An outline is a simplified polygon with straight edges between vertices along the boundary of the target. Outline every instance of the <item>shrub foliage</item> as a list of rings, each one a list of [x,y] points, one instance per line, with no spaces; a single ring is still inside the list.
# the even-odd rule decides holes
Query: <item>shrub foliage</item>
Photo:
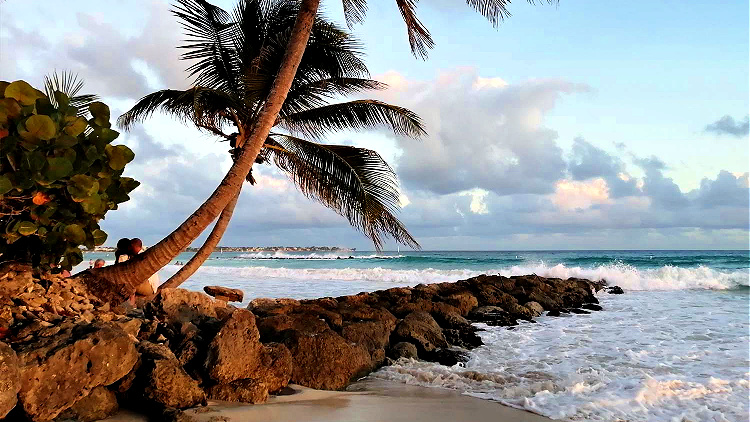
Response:
[[[104,243],[108,235],[97,224],[107,213],[129,199],[128,194],[140,184],[135,179],[121,176],[126,165],[135,155],[127,146],[111,144],[120,134],[111,128],[109,107],[101,102],[90,102],[83,110],[75,106],[81,104],[60,91],[48,91],[47,95],[23,81],[0,82],[0,237],[0,261],[13,260],[28,262],[37,267],[46,269],[54,265],[68,270],[83,260],[80,245],[90,248]]]

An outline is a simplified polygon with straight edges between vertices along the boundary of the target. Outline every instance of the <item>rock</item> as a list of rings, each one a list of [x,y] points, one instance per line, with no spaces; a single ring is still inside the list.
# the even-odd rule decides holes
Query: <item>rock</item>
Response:
[[[68,412],[70,412],[70,417],[80,422],[90,422],[103,419],[113,415],[119,410],[118,402],[114,393],[105,387],[100,386],[93,389],[90,394],[74,404]]]
[[[444,336],[449,344],[455,346],[467,349],[472,349],[480,346],[484,344],[480,336],[475,333],[478,329],[470,325],[460,329],[449,328],[443,329]]]
[[[252,378],[260,364],[260,357],[262,350],[262,346],[259,340],[260,335],[255,323],[255,318],[252,312],[244,309],[237,309],[223,325],[211,342],[208,347],[207,355],[204,367],[209,377],[217,382],[227,384],[239,379]]]
[[[291,331],[284,343],[292,354],[293,368],[291,382],[316,389],[337,390],[343,389],[353,379],[366,374],[372,369],[371,355],[362,347],[352,344],[331,330],[329,330],[318,334],[312,335]]]
[[[18,357],[14,351],[5,343],[0,342],[0,419],[4,418],[15,406],[17,402],[17,395],[21,387],[21,382]]]
[[[411,342],[416,345],[420,354],[423,352],[430,352],[438,348],[447,347],[448,345],[441,328],[429,313],[421,311],[416,311],[409,314],[400,322],[393,333],[398,340]]]
[[[518,324],[516,319],[502,308],[497,306],[480,306],[471,311],[468,317],[472,321],[485,323],[492,326],[514,326]]]
[[[382,349],[387,345],[391,332],[388,322],[376,321],[364,321],[351,323],[343,327],[341,334],[343,338],[361,346],[371,354],[377,350]]]
[[[263,341],[282,341],[285,330],[293,330],[302,332],[308,334],[316,334],[330,329],[329,325],[322,319],[318,318],[318,316],[313,314],[294,314],[290,315],[284,314],[268,316],[259,320],[258,325],[258,330]]]
[[[132,338],[114,323],[96,323],[94,324],[78,324],[58,332],[54,336],[38,338],[35,342],[19,345],[17,351],[21,367],[21,389],[19,393],[19,401],[27,415],[34,421],[44,421],[52,419],[84,397],[95,387],[110,385],[129,373],[138,360],[138,355]]]
[[[560,310],[552,310],[547,312],[547,316],[554,317],[560,317],[561,315],[561,314]]]
[[[195,422],[198,420],[181,410],[169,407],[167,407],[162,409],[159,413],[157,417],[151,419],[153,420],[157,420],[160,422]]]
[[[247,309],[260,316],[271,315],[286,314],[300,305],[300,301],[295,299],[283,298],[276,299],[268,298],[256,298],[249,302]]]
[[[265,384],[270,393],[275,393],[281,390],[287,386],[292,375],[293,362],[291,353],[283,344],[273,343],[264,346],[261,356],[260,366],[257,373],[254,378]]]
[[[397,342],[389,351],[388,356],[392,359],[406,358],[413,359],[417,359],[418,353],[416,346],[414,344],[407,342]]]
[[[470,293],[466,292],[456,293],[449,296],[445,299],[446,303],[455,307],[459,312],[460,316],[466,316],[473,309],[478,306],[478,302],[477,298]]]
[[[576,308],[571,308],[570,311],[571,313],[578,314],[590,314],[591,312],[584,310]]]
[[[624,294],[624,292],[622,288],[618,286],[611,286],[613,287],[609,287],[606,289],[607,293],[614,294]]]
[[[544,313],[544,309],[540,303],[533,301],[529,301],[531,302],[527,302],[524,306],[529,309],[534,317],[538,317]]]
[[[216,400],[256,404],[265,402],[268,398],[269,392],[267,386],[262,382],[251,379],[240,379],[227,384],[220,384],[212,386],[209,390],[209,398]]]
[[[229,302],[242,302],[244,297],[243,291],[239,289],[234,289],[218,286],[205,286],[203,289],[207,294],[219,300],[223,300]]]
[[[420,355],[425,360],[438,363],[445,366],[453,366],[459,363],[466,363],[469,359],[469,355],[463,350],[452,348],[442,348]]]
[[[603,309],[600,305],[588,303],[581,305],[581,308],[594,311],[600,311]]]
[[[180,289],[174,289],[168,288],[159,292],[146,308],[148,316],[171,322],[180,322],[187,321],[196,322],[206,318],[217,318],[216,307],[220,305],[215,302],[208,296],[202,293]]]
[[[156,344],[146,341],[141,341],[138,348],[142,355],[142,363],[136,374],[136,379],[132,389],[141,395],[144,400],[163,406],[183,409],[205,403],[206,397],[204,392],[196,381],[187,374],[171,351],[165,346]],[[134,398],[134,404],[138,405],[141,401]]]

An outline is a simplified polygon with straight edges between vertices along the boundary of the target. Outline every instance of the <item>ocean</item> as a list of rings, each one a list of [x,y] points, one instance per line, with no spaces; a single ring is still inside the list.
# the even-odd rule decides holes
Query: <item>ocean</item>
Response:
[[[481,274],[519,275],[532,273],[547,277],[605,279],[611,285],[620,285],[627,293],[622,295],[597,294],[604,311],[583,315],[538,318],[536,323],[522,323],[513,329],[484,326],[480,334],[486,344],[469,352],[470,361],[451,367],[419,361],[402,361],[377,371],[371,377],[436,388],[448,388],[557,419],[579,421],[748,421],[750,389],[750,324],[749,319],[750,255],[748,251],[654,251],[531,251],[433,252],[245,253],[215,253],[183,287],[200,291],[204,285],[219,285],[243,289],[246,299],[261,297],[311,298],[344,295],[393,287],[464,279]],[[163,281],[178,270],[178,265],[169,265],[159,272]],[[88,253],[85,260],[100,258],[113,262],[113,254]],[[191,254],[181,254],[176,260],[186,262]]]

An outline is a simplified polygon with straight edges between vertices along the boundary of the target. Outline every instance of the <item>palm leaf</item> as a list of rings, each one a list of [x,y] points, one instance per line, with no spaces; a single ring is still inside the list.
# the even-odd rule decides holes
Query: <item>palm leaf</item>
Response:
[[[416,16],[416,4],[419,0],[396,0],[396,4],[400,11],[407,28],[407,34],[412,52],[417,58],[427,59],[428,50],[434,48],[434,42],[428,30]],[[511,3],[511,0],[466,0],[467,5],[474,9],[485,17],[495,28],[506,18],[511,16],[508,7]],[[544,2],[551,4],[560,2],[558,0],[527,0],[530,4],[534,4]],[[343,0],[346,12],[347,2],[361,0]],[[354,17],[359,17],[357,13],[353,13]],[[361,19],[353,21],[361,23]],[[347,15],[347,22],[351,22],[348,17]]]
[[[304,83],[302,82],[294,84],[290,90],[283,106],[281,114],[285,115],[310,109],[327,105],[329,100],[339,96],[348,96],[362,91],[375,90],[381,90],[387,88],[387,85],[378,81],[360,78],[346,78],[328,78],[315,80]]]
[[[376,100],[357,100],[348,102],[332,104],[290,114],[278,117],[277,125],[293,133],[297,133],[316,138],[320,138],[329,133],[342,130],[358,130],[367,129],[379,126],[385,126],[400,135],[418,138],[426,133],[419,116],[405,108],[389,104]]]
[[[236,78],[239,70],[235,51],[233,47],[234,22],[228,12],[203,0],[178,0],[171,12],[179,19],[187,37],[186,44],[178,47],[189,51],[180,56],[185,60],[197,60],[187,70],[191,77],[195,76],[195,85],[224,90],[226,92],[239,93]]]
[[[375,151],[349,146],[325,145],[286,135],[272,134],[272,140],[267,141],[265,148],[276,166],[287,174],[304,195],[321,203],[344,217],[356,228],[372,240],[376,249],[381,250],[384,242],[384,236],[389,236],[398,242],[416,249],[420,248],[418,243],[394,214],[399,208],[399,198],[400,192],[396,175],[390,166]]]
[[[187,90],[161,90],[144,96],[127,112],[118,118],[118,125],[128,131],[134,124],[145,120],[156,111],[160,110],[185,122],[192,122],[197,126],[219,134],[221,127],[227,123],[234,123],[228,116],[227,111],[237,109],[236,101],[228,95],[220,91],[208,88],[193,87]]]
[[[71,72],[63,71],[59,74],[55,71],[51,76],[47,75],[44,79],[45,92],[51,103],[57,107],[59,106],[53,94],[57,91],[66,95],[69,100],[69,105],[78,108],[78,116],[85,116],[88,112],[88,106],[99,99],[98,95],[90,94],[86,94],[78,95],[84,84],[83,80],[79,79],[77,75]]]

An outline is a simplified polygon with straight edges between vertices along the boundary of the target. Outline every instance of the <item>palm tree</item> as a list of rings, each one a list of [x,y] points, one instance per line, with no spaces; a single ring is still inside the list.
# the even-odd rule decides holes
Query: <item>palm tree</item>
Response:
[[[278,117],[295,78],[314,26],[320,0],[301,0],[294,25],[289,35],[284,56],[267,94],[254,119],[241,121],[234,142],[240,149],[232,166],[218,187],[200,207],[169,235],[146,252],[123,264],[87,272],[81,275],[81,279],[92,293],[104,300],[120,300],[128,296],[140,281],[147,278],[168,263],[191,243],[224,209],[237,196],[243,182],[260,153]],[[206,46],[196,57],[203,63],[222,63],[225,52],[224,44],[231,19],[224,11],[202,0],[183,0],[179,3],[191,18],[193,29],[187,28],[194,46]],[[429,33],[416,16],[416,0],[395,0],[406,24],[412,51],[416,56],[425,57],[427,50],[433,46]],[[495,26],[509,14],[507,8],[511,0],[467,0],[468,5],[481,13]],[[342,0],[349,25],[363,20],[367,6],[366,0]],[[261,0],[241,0],[234,14],[244,9],[243,4]],[[232,68],[215,67],[222,72],[233,72]],[[217,41],[222,48],[214,49],[208,46]]]
[[[386,234],[405,244],[417,248],[418,244],[393,214],[398,207],[399,190],[396,175],[378,154],[368,149],[320,144],[300,137],[319,139],[336,130],[352,128],[358,129],[384,125],[403,135],[417,137],[425,133],[418,116],[406,109],[374,100],[359,100],[330,104],[330,100],[343,94],[351,94],[367,89],[383,89],[385,85],[371,79],[362,58],[361,45],[347,32],[318,16],[295,80],[275,125],[280,132],[270,133],[256,163],[272,163],[288,174],[303,193],[338,212],[373,241],[379,250]],[[299,7],[295,1],[285,0],[272,4],[253,2],[242,4],[244,8],[230,24],[238,29],[227,32],[227,46],[218,72],[216,61],[204,66],[199,62],[191,66],[197,85],[187,90],[163,90],[145,96],[129,111],[120,117],[119,124],[127,130],[157,110],[161,110],[230,142],[233,153],[237,147],[234,135],[228,134],[226,128],[236,129],[244,119],[251,119],[264,100],[273,81],[273,74],[282,59],[287,40],[283,30],[293,25]],[[237,201],[236,196],[224,209],[206,241],[193,258],[161,287],[176,287],[189,277],[208,257],[218,243],[227,227]],[[176,12],[187,28],[196,20],[183,4]],[[217,77],[223,68],[235,68],[234,72]],[[194,58],[197,49],[191,48],[183,57]],[[222,47],[215,41],[212,50]],[[251,172],[246,179],[254,183]]]

